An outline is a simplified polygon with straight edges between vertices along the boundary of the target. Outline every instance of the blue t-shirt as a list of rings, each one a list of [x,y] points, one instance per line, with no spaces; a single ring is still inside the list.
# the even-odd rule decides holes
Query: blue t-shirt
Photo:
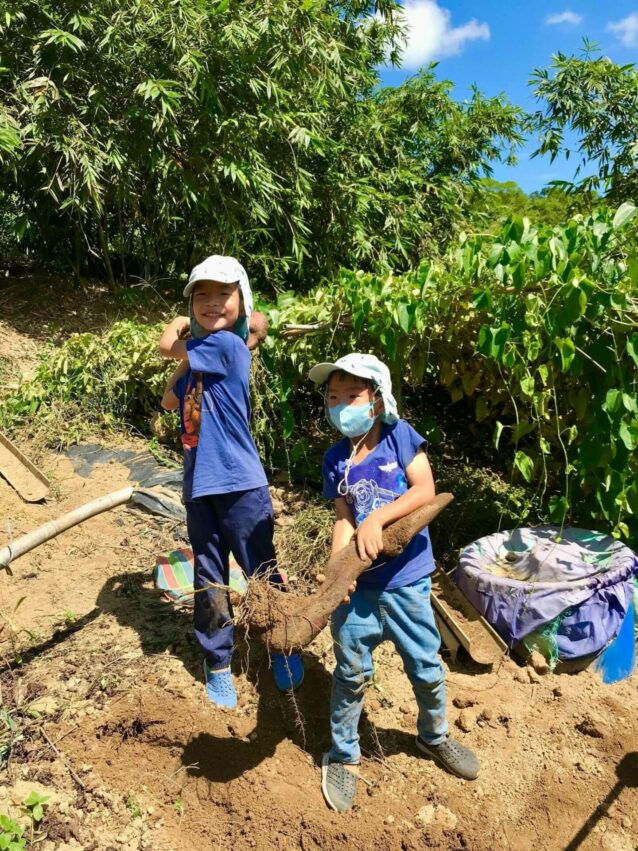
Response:
[[[247,490],[267,485],[267,479],[249,428],[250,412],[249,379],[251,356],[245,342],[234,333],[223,330],[186,342],[190,370],[176,382],[172,390],[179,397],[182,440],[184,451],[184,500],[189,501],[202,496]]]
[[[380,439],[373,451],[361,462],[350,467],[345,498],[351,507],[357,527],[374,510],[398,498],[409,489],[405,471],[421,447],[427,451],[427,442],[403,419],[391,425],[383,424]],[[435,570],[435,566],[428,529],[426,528],[415,536],[400,555],[390,560],[381,555],[358,579],[359,584],[387,590],[412,584]],[[329,449],[323,458],[323,496],[333,500],[344,494],[344,478],[346,462],[351,454],[351,441],[347,437]]]

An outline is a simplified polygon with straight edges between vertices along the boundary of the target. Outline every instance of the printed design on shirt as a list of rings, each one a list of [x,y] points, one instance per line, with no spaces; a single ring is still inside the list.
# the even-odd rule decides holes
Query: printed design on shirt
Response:
[[[194,448],[198,444],[201,421],[201,413],[203,394],[203,372],[194,372],[189,380],[185,392],[182,413],[184,428],[184,432],[182,435],[182,443],[185,448]]]
[[[386,464],[379,465],[379,469],[383,472],[391,472],[398,467],[398,461],[393,461]]]
[[[375,481],[366,479],[360,479],[348,489],[347,502],[354,505],[356,525],[358,525],[372,512],[384,505],[393,502],[398,496],[391,490],[380,487]]]

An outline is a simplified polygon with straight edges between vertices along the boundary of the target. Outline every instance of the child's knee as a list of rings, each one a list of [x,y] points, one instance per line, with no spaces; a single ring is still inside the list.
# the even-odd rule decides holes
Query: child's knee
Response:
[[[210,589],[200,591],[195,594],[195,612],[199,619],[205,619],[219,626],[231,620],[232,616],[230,608],[229,595],[225,589],[209,588]]]
[[[406,672],[414,688],[422,688],[426,690],[436,690],[445,684],[445,672],[443,666],[440,664],[416,664],[410,667]]]
[[[374,668],[371,662],[355,654],[346,661],[342,660],[338,661],[337,665],[334,671],[334,679],[343,687],[357,694],[362,693],[373,680],[374,672]]]

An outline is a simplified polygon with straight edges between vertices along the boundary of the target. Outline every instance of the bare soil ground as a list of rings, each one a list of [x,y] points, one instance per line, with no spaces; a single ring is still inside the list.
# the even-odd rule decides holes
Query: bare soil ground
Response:
[[[19,806],[32,789],[50,796],[40,848],[97,851],[189,851],[193,849],[461,849],[593,849],[632,851],[638,847],[638,677],[607,687],[592,673],[542,676],[508,658],[495,670],[482,670],[465,661],[448,664],[448,716],[454,734],[476,750],[482,761],[482,775],[472,784],[454,778],[417,754],[413,744],[417,707],[396,654],[387,644],[377,651],[377,679],[369,692],[362,730],[365,758],[357,803],[351,814],[337,815],[326,808],[320,790],[320,758],[328,743],[328,707],[332,661],[329,636],[323,632],[305,654],[307,678],[294,701],[275,692],[263,649],[239,636],[235,669],[240,705],[232,714],[213,709],[205,697],[198,653],[192,638],[188,617],[158,599],[150,584],[155,555],[176,547],[172,522],[159,522],[137,508],[123,507],[85,522],[13,563],[14,577],[0,576],[2,709],[16,724],[11,756],[0,777],[0,812],[19,813]],[[28,505],[0,478],[1,544],[95,497],[127,485],[128,470],[113,462],[96,467],[89,479],[78,476],[65,456],[44,452],[41,467],[55,483],[48,503]],[[0,347],[10,340],[9,357],[40,342],[6,312],[0,322]]]

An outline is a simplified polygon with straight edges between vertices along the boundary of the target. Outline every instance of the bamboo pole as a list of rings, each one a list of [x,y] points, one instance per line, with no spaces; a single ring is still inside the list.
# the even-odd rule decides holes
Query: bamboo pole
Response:
[[[10,573],[8,566],[12,561],[30,551],[41,544],[55,537],[64,531],[96,515],[112,508],[130,501],[134,488],[130,486],[98,498],[36,528],[0,550],[0,568],[4,568]]]

